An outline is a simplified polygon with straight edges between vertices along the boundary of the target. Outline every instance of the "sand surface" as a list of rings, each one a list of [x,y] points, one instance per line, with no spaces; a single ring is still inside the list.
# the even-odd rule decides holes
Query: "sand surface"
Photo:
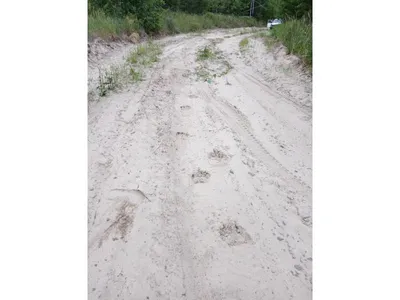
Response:
[[[240,29],[218,30],[196,35],[181,35],[158,40],[163,50],[160,60],[148,70],[144,80],[90,104],[88,119],[88,158],[89,162],[88,237],[89,299],[117,300],[172,299],[208,300],[297,299],[312,299],[312,123],[311,78],[298,68],[294,57],[286,56],[282,47],[267,49],[261,39],[251,38],[247,49],[240,51],[239,42],[250,34],[240,35]],[[89,90],[95,86],[97,69],[121,61],[134,46],[128,43],[89,61]],[[207,45],[218,52],[218,58],[212,61],[196,62],[196,52]],[[211,74],[209,82],[198,78],[199,71]]]

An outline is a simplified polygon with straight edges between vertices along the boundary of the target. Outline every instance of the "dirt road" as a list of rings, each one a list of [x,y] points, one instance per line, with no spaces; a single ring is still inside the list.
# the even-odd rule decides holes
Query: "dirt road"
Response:
[[[89,299],[117,300],[168,299],[214,300],[291,299],[312,299],[312,211],[311,207],[312,161],[311,79],[298,70],[292,59],[284,55],[281,48],[267,50],[261,39],[250,38],[246,49],[240,49],[239,43],[245,36],[238,29],[214,31],[200,35],[181,35],[160,40],[163,51],[159,61],[148,70],[145,80],[89,105],[89,227]],[[120,60],[134,46],[126,45],[90,64],[90,78],[95,78],[96,66]],[[207,46],[218,54],[214,60],[197,61],[197,52]]]

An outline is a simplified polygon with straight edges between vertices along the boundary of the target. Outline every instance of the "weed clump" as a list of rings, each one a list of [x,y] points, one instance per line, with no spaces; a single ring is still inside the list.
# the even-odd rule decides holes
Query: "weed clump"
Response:
[[[124,76],[124,68],[120,66],[113,66],[109,69],[104,71],[104,72],[100,70],[99,73],[99,82],[98,86],[99,94],[101,97],[106,96],[109,91],[113,91],[122,86],[122,80]]]
[[[205,46],[204,48],[199,50],[197,54],[197,59],[201,61],[201,60],[205,60],[215,58],[215,54],[209,46]]]
[[[114,91],[129,83],[141,81],[143,77],[143,70],[147,67],[158,61],[158,56],[162,53],[161,46],[152,42],[150,42],[145,44],[139,45],[129,54],[125,63],[121,65],[115,65],[105,70],[99,70],[99,75],[97,88],[99,96],[102,97],[106,96],[110,91]]]
[[[247,47],[249,43],[249,39],[247,38],[245,38],[241,40],[239,44],[239,46],[242,50],[243,49]]]
[[[161,53],[162,52],[160,46],[152,42],[150,42],[146,44],[138,45],[129,55],[127,61],[131,64],[137,64],[141,65],[146,66],[153,64],[153,63],[158,61],[158,57]]]

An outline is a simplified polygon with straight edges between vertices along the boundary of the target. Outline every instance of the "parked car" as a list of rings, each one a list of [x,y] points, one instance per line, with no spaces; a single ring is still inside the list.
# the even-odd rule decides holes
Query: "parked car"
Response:
[[[269,20],[267,24],[267,28],[270,29],[271,29],[276,26],[281,24],[284,22],[280,19],[276,19],[272,20]]]

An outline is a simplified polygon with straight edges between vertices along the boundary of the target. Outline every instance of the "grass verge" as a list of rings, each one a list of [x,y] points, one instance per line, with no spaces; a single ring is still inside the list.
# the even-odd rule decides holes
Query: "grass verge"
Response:
[[[153,63],[158,61],[158,57],[161,53],[162,52],[160,46],[150,41],[149,43],[138,45],[129,55],[127,59],[127,61],[131,64],[138,64],[143,66],[147,66],[153,64]]]
[[[261,23],[254,18],[243,16],[235,16],[211,13],[207,13],[203,15],[198,15],[179,12],[174,12],[166,10],[163,13],[163,22],[162,33],[169,34],[196,32],[198,31],[216,28],[227,28],[250,27],[261,26]]]
[[[304,20],[291,20],[274,28],[271,32],[273,37],[282,42],[287,49],[290,54],[294,54],[301,58],[305,65],[312,68],[312,25]]]
[[[203,15],[198,15],[179,12],[173,12],[165,9],[162,13],[160,34],[167,35],[181,33],[197,32],[203,30],[218,28],[228,28],[251,27],[262,26],[262,24],[254,18],[245,16],[235,16],[211,13],[207,13]],[[110,16],[101,11],[92,12],[88,17],[88,31],[89,39],[99,37],[104,39],[108,39],[112,37],[118,37],[129,36],[131,33],[141,31],[140,23],[135,15],[130,15],[123,18]]]
[[[125,63],[120,65],[114,65],[105,70],[99,70],[99,76],[97,86],[98,96],[102,97],[108,95],[110,91],[115,91],[121,88],[127,84],[139,81],[143,78],[144,69],[149,66],[158,61],[158,58],[162,51],[160,46],[150,41],[148,43],[139,45],[131,52],[127,58]]]
[[[268,31],[261,31],[256,33],[252,36],[260,38],[264,38],[264,39],[269,37],[270,35]]]
[[[119,18],[108,16],[102,11],[96,11],[88,16],[88,33],[89,39],[98,37],[104,39],[108,39],[112,37],[122,36],[126,35],[127,36],[134,32],[139,32],[140,28],[139,22],[135,15],[126,16],[125,18]]]

